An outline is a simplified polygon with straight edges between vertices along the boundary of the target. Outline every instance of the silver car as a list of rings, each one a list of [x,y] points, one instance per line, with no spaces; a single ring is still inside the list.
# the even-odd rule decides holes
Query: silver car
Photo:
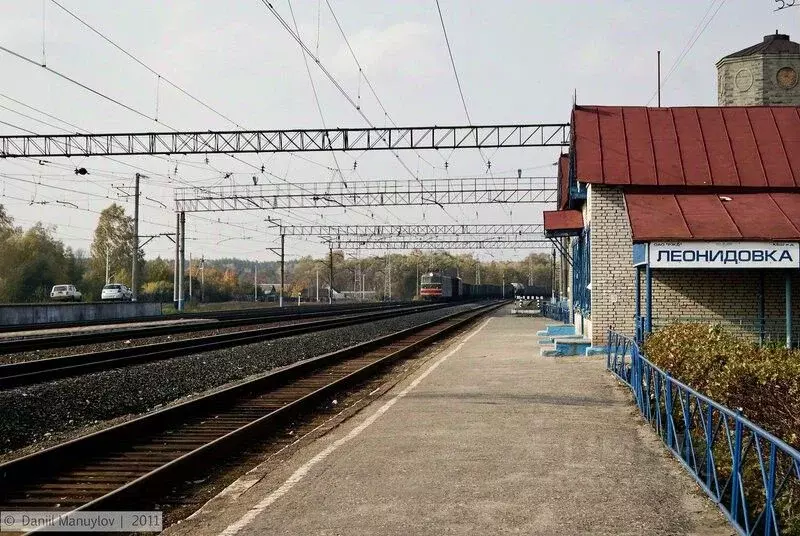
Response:
[[[114,284],[108,284],[103,287],[101,294],[101,300],[115,300],[126,301],[132,299],[132,292],[129,288],[122,284],[112,283]]]
[[[51,289],[50,297],[52,300],[67,301],[80,301],[83,295],[78,291],[74,285],[56,285]]]

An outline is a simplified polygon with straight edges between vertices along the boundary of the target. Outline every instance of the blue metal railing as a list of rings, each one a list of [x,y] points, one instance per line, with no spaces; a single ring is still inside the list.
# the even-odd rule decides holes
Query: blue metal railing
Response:
[[[634,340],[609,330],[607,368],[630,387],[640,412],[653,427],[668,448],[694,477],[699,485],[720,508],[739,533],[745,535],[765,535],[800,534],[800,452],[745,418],[741,414],[719,404],[675,379],[645,358]]]
[[[550,302],[542,302],[541,311],[542,316],[565,323],[570,323],[570,313],[567,304],[564,302],[558,302],[554,303]]]

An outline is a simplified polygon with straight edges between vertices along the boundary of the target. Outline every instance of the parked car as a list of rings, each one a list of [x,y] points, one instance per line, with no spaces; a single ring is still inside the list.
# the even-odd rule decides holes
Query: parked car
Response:
[[[82,298],[82,294],[78,291],[74,285],[56,285],[51,289],[50,297],[52,300],[65,301],[80,301]]]
[[[108,284],[103,287],[101,294],[101,300],[119,300],[124,301],[132,299],[132,290],[122,284],[112,283],[114,284]]]

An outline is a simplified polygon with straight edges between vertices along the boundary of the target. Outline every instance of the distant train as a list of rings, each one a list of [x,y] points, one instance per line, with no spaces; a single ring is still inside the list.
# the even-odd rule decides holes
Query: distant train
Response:
[[[479,285],[464,283],[459,277],[452,277],[431,272],[420,277],[420,294],[422,299],[430,301],[453,301],[463,299],[500,298],[504,297],[503,288],[498,285]],[[514,291],[514,287],[508,283],[505,290],[505,298],[512,298]]]

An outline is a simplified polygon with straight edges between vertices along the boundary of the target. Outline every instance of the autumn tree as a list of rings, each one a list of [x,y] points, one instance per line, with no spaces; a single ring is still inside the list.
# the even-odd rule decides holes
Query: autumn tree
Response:
[[[89,270],[87,276],[91,294],[97,296],[105,283],[110,282],[130,284],[133,254],[132,242],[134,230],[133,218],[126,215],[123,206],[114,203],[102,211],[98,221],[90,251]],[[140,249],[136,254],[140,274],[143,270],[144,266],[143,254]],[[106,260],[108,254],[109,268],[109,281],[106,281]]]

